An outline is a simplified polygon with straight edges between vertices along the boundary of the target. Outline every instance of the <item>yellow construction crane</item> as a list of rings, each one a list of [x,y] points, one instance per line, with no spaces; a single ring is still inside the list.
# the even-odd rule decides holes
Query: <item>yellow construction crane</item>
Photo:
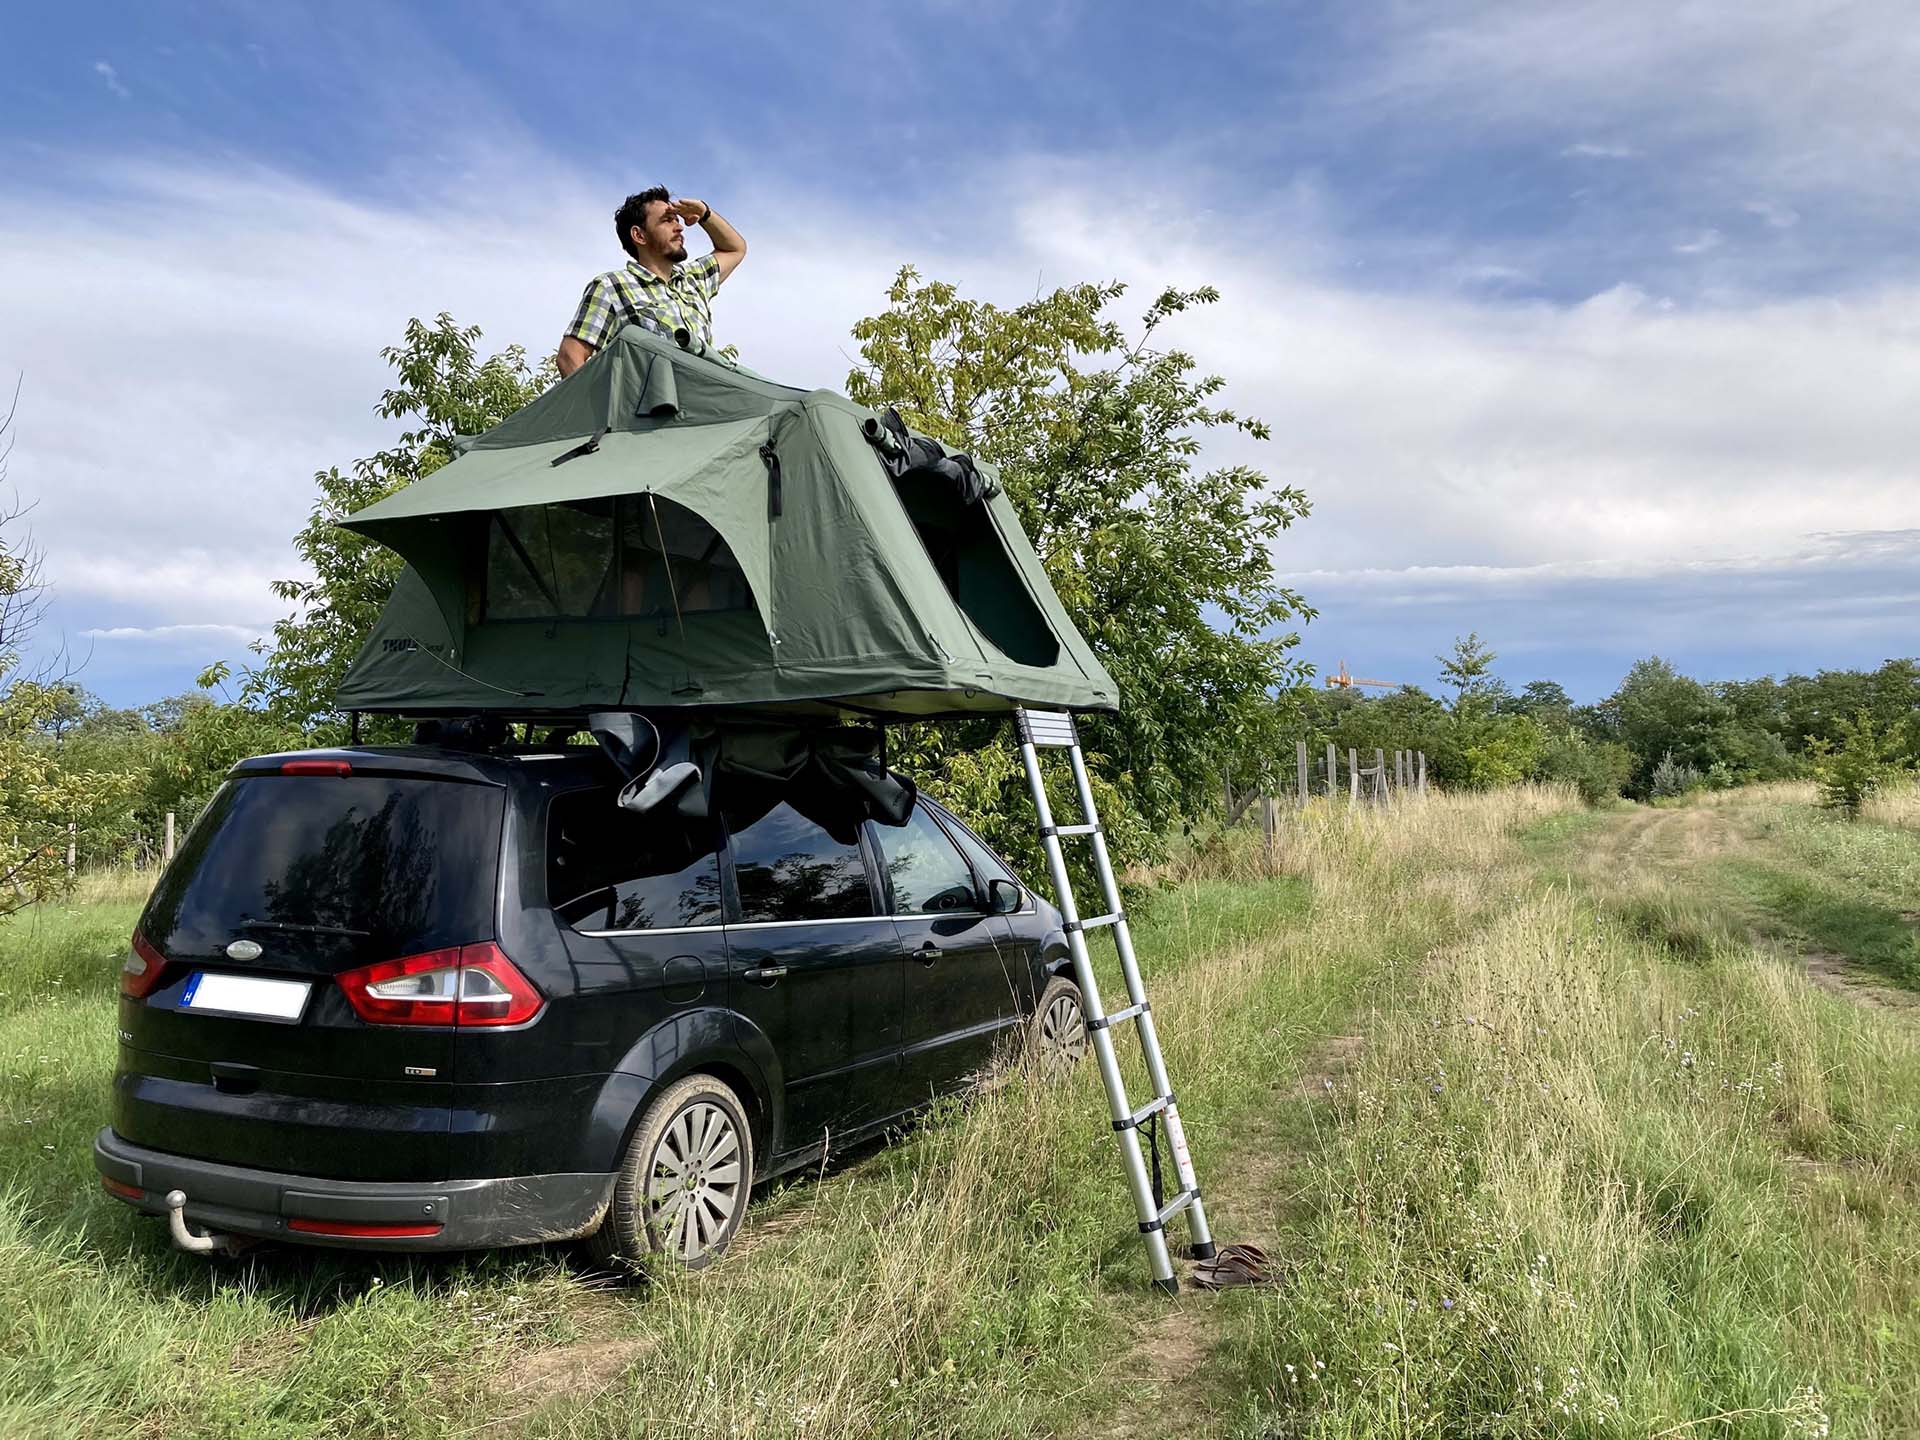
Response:
[[[1349,689],[1355,686],[1369,686],[1392,689],[1402,688],[1398,683],[1353,677],[1348,670],[1346,662],[1342,660],[1336,673],[1324,677],[1325,688]]]

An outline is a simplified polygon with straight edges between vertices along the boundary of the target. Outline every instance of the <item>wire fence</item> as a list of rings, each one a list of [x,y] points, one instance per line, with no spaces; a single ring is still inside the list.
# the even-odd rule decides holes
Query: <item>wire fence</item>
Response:
[[[1370,764],[1362,764],[1363,751],[1327,743],[1323,754],[1311,750],[1305,740],[1297,742],[1291,776],[1275,767],[1251,776],[1237,788],[1231,770],[1223,774],[1223,814],[1229,828],[1242,822],[1251,813],[1257,816],[1268,845],[1272,847],[1282,804],[1303,809],[1318,798],[1331,805],[1386,807],[1427,797],[1427,758],[1423,751],[1373,749]]]

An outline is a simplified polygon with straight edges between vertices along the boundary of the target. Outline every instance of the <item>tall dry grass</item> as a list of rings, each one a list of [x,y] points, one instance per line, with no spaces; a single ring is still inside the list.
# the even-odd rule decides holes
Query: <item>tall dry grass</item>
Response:
[[[1860,818],[1868,822],[1897,827],[1920,832],[1920,783],[1903,781],[1880,787],[1867,798],[1860,808]]]

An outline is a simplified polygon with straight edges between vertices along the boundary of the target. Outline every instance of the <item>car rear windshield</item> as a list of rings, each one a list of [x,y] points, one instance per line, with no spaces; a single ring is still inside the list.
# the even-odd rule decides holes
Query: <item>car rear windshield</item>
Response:
[[[414,778],[264,775],[227,782],[198,819],[150,902],[141,930],[166,953],[182,958],[216,954],[235,938],[272,939],[276,953],[313,959],[398,956],[491,938],[504,791],[494,786]]]

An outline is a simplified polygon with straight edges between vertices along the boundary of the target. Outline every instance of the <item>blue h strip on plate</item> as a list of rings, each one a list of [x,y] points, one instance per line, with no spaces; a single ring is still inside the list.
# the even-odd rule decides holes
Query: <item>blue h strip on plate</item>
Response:
[[[191,1006],[196,991],[206,972],[194,971],[177,1004],[177,1008],[187,1008]]]

